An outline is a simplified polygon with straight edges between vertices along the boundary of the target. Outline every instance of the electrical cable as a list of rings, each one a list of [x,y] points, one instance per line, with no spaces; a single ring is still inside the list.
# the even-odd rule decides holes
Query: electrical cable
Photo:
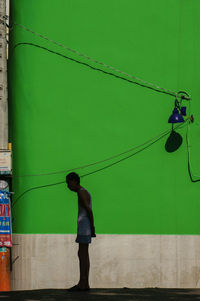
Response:
[[[106,166],[97,170],[91,172],[80,176],[80,178],[82,178],[88,176],[106,169],[119,163],[125,160],[130,158],[148,148],[171,132],[171,130],[167,130],[169,131],[166,131],[155,140],[146,146],[145,146],[141,149],[130,155]],[[64,181],[61,182],[50,184],[39,186],[33,187],[25,191],[20,195],[17,198],[13,203],[12,206],[13,208],[22,196],[23,196],[30,191],[42,188],[59,185],[59,184],[63,184],[66,182]],[[175,129],[179,128],[182,124],[179,124]],[[185,123],[189,120],[187,118],[184,123]]]
[[[25,30],[34,34],[41,38],[42,38],[56,45],[64,48],[78,55],[86,58],[93,62],[94,62],[103,66],[107,68],[109,68],[115,71],[125,75],[141,82],[152,86],[156,88],[156,90],[159,89],[163,91],[156,91],[159,92],[165,93],[178,97],[179,93],[184,93],[188,96],[186,98],[183,94],[180,99],[184,99],[191,100],[190,95],[183,91],[180,91],[177,93],[171,91],[160,87],[151,83],[146,82],[141,79],[134,76],[121,71],[111,66],[105,64],[87,56],[77,51],[55,41],[28,28],[20,24],[14,22],[13,24],[20,27]],[[71,170],[69,170],[61,171],[49,173],[41,174],[29,175],[25,175],[13,176],[16,177],[35,176],[53,175],[54,174],[63,173]],[[90,166],[112,159],[113,157],[112,158],[108,158],[108,159],[97,162],[81,167],[80,168],[84,168]],[[33,43],[22,43],[32,45],[43,48],[42,46],[31,44]],[[6,26],[10,27],[7,23]],[[1,23],[5,22],[1,20]],[[80,169],[79,168],[75,168],[78,169]]]
[[[109,72],[99,68],[93,66],[89,64],[70,57],[62,54],[58,52],[54,51],[40,45],[28,42],[22,42],[14,45],[12,49],[10,49],[10,51],[21,45],[27,45],[37,47],[41,49],[45,50],[51,53],[58,55],[75,62],[91,68],[92,69],[96,71],[98,71],[108,75],[113,76],[117,78],[128,82],[145,88],[161,93],[168,94],[168,93],[161,91],[158,89],[154,87],[148,86],[139,82],[114,74],[116,73]],[[187,97],[183,95],[181,96],[178,95],[179,92],[175,94],[177,98],[183,98],[187,100],[192,99],[189,97]],[[186,94],[188,93],[184,92],[182,92]],[[169,95],[173,96],[174,95],[170,94]]]
[[[200,182],[200,176],[195,175],[193,174],[192,176],[191,165],[190,152],[189,137],[188,138],[189,134],[188,136],[189,128],[189,122],[188,124],[186,134],[186,143],[187,147],[188,159],[188,170],[190,178],[193,183]],[[194,181],[193,176],[198,177],[198,179],[195,179]]]
[[[141,144],[131,148],[123,152],[107,158],[102,160],[98,161],[92,163],[77,167],[65,170],[53,172],[48,173],[36,174],[30,174],[24,175],[12,176],[12,178],[28,177],[37,176],[41,176],[54,175],[58,174],[65,173],[76,170],[81,169],[82,169],[96,165],[102,163],[106,162],[121,156],[132,151],[141,147],[147,144],[161,136],[169,133],[169,130],[167,130],[154,137]],[[181,126],[180,124],[179,127]]]
[[[134,153],[113,163],[110,164],[105,167],[102,168],[89,173],[82,176],[83,177],[90,175],[103,170],[110,167],[123,161],[139,153],[147,148],[151,146],[158,141],[164,137],[172,131],[170,130],[169,130],[164,133],[158,138],[146,146]],[[181,128],[184,126],[181,127],[182,124],[179,125],[174,129]],[[188,121],[188,119],[186,119],[184,123]]]
[[[123,152],[110,157],[99,161],[88,164],[81,166],[73,168],[60,171],[52,172],[48,173],[36,174],[30,174],[24,175],[12,176],[12,178],[30,177],[39,176],[55,175],[57,174],[66,173],[72,171],[79,170],[77,169],[82,169],[103,163],[111,160],[121,156],[132,151],[137,149],[149,143],[159,137],[169,133],[169,130],[167,130],[154,137],[141,144],[131,148]],[[181,124],[174,129],[181,128],[184,126]]]
[[[144,87],[152,86],[150,87],[158,92],[161,92],[169,95],[178,97],[178,93],[169,90],[143,80],[135,76],[131,75],[116,68],[101,62],[75,50],[53,40],[28,28],[23,25],[14,22],[13,24],[33,34],[54,44],[76,54],[77,55],[87,59],[106,68],[108,68],[116,72],[124,75],[140,82],[146,85],[148,85]],[[14,177],[33,176],[38,176],[51,175],[55,174],[62,173],[78,169],[84,168],[107,161],[122,155],[148,143],[148,142],[153,140],[152,139],[147,142],[130,150],[126,151],[122,153],[106,159],[94,163],[68,170],[50,173],[33,175],[28,175],[16,176]],[[86,174],[80,177],[85,177],[103,170],[119,163],[139,153],[152,145],[167,135],[171,131],[167,131],[157,139],[142,149],[128,156],[108,165],[104,167]],[[27,190],[19,196],[13,204],[13,207],[19,199],[26,193],[32,190],[46,187],[53,186],[65,183],[63,180],[62,182],[44,185],[31,188]],[[193,180],[191,175],[190,164],[190,160],[189,145],[188,148],[188,168],[191,179],[194,182],[200,181],[200,180]],[[5,22],[4,22],[9,29],[11,27]],[[188,135],[186,135],[187,139],[187,146],[188,144]],[[188,96],[187,100],[192,99]],[[2,21],[1,19],[1,23],[3,23]]]
[[[140,150],[139,150],[132,154],[115,162],[108,165],[104,167],[94,171],[86,174],[81,177],[85,177],[98,172],[108,168],[117,164],[127,159],[132,157],[137,154],[151,146],[158,141],[164,137],[172,131],[170,129],[168,132],[164,134],[160,137],[148,145],[144,147]]]
[[[177,96],[177,93],[173,91],[163,88],[152,83],[142,80],[142,79],[115,68],[115,67],[108,65],[104,63],[86,55],[82,53],[63,44],[57,42],[51,39],[46,36],[36,32],[19,23],[13,22],[12,26],[10,26],[6,23],[6,26],[9,27],[17,26],[26,31],[32,33],[32,34],[37,36],[42,39],[46,40],[51,43],[57,46],[64,48],[64,49],[73,53],[77,55],[87,59],[96,64],[98,64],[108,69],[110,69],[116,72],[126,76],[140,82],[144,84],[144,88],[145,87],[151,86],[152,89],[158,92],[160,92],[173,96]],[[2,22],[6,22],[4,21],[0,20]]]
[[[61,181],[63,182],[60,182],[49,184],[44,185],[40,186],[36,186],[29,189],[25,191],[18,197],[17,198],[12,204],[12,208],[14,208],[15,205],[22,196],[30,191],[42,188],[46,188],[47,187],[59,185],[65,183],[65,181]]]

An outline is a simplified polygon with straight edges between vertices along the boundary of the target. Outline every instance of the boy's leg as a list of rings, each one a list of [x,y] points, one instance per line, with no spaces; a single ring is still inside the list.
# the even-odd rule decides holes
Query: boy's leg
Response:
[[[88,288],[89,288],[89,280],[88,282],[89,274],[89,269],[90,265],[89,260],[89,254],[88,249],[89,245],[87,244],[81,244],[80,242],[79,246],[78,255],[79,259],[80,275],[80,280],[78,284],[79,287],[83,289]]]

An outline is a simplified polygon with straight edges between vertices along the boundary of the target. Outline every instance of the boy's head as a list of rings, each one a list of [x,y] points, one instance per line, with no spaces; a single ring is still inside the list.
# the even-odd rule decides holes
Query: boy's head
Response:
[[[80,183],[80,178],[78,174],[74,172],[69,173],[66,177],[66,182],[68,186],[69,189],[73,191],[77,191],[78,187],[79,189]]]

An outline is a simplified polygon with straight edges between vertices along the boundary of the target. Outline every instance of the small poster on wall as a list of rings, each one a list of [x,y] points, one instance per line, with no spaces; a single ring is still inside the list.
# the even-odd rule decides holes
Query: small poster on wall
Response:
[[[12,247],[12,240],[11,236],[12,232],[11,223],[11,209],[10,192],[4,190],[0,190],[0,247]]]
[[[11,151],[7,150],[8,151],[0,151],[0,174],[11,174],[12,172],[12,166]]]

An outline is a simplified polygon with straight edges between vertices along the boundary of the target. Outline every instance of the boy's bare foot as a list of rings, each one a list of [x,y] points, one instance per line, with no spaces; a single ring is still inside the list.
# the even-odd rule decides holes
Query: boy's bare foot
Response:
[[[88,286],[79,286],[79,289],[84,291],[89,290],[90,290],[90,287]]]
[[[89,290],[90,289],[89,284],[87,278],[86,280],[84,279],[85,280],[80,280],[77,285],[81,290]]]
[[[88,287],[82,287],[84,286],[80,287],[79,285],[76,285],[68,289],[67,290],[67,291],[72,292],[84,291],[88,291],[91,289]]]

